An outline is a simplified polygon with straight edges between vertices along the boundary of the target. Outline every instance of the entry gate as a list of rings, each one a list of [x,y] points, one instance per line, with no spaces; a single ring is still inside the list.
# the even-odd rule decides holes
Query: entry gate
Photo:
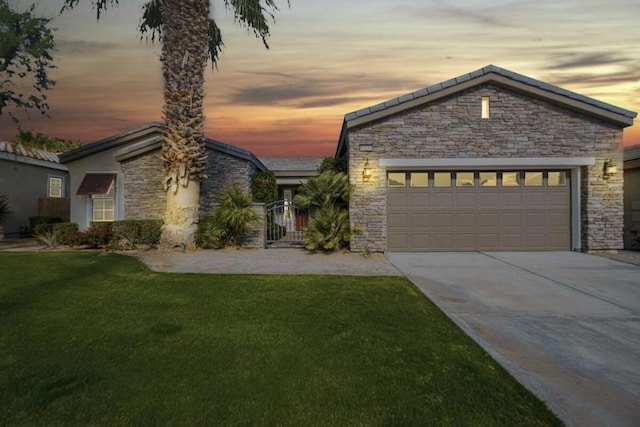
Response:
[[[265,206],[266,222],[266,232],[265,241],[267,247],[284,247],[301,246],[303,243],[304,233],[309,220],[308,210],[297,206],[288,200],[281,200],[269,204]]]

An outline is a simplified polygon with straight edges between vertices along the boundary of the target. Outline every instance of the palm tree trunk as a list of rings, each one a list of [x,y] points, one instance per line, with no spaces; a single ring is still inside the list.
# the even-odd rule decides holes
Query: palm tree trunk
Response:
[[[204,177],[206,159],[203,130],[204,118],[203,110],[204,88],[204,73],[208,57],[208,30],[209,0],[161,0],[161,8],[163,37],[161,58],[164,81],[164,96],[165,104],[163,110],[165,125],[162,159],[165,172],[165,190],[167,194],[163,233],[163,240],[169,244],[193,244],[199,216],[200,182]]]

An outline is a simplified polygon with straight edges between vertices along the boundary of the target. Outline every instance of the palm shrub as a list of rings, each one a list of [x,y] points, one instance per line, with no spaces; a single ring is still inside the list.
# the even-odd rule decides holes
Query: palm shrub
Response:
[[[218,204],[211,213],[203,218],[200,223],[196,236],[196,242],[199,246],[207,248],[221,248],[227,246],[240,246],[243,239],[250,230],[252,226],[258,222],[259,218],[257,214],[253,209],[251,195],[241,189],[239,185],[234,184],[217,198]]]
[[[6,221],[10,213],[11,213],[9,204],[9,200],[8,195],[4,194],[5,193],[0,193],[0,227]]]
[[[341,172],[327,171],[311,178],[298,189],[298,193],[294,200],[295,204],[304,208],[319,208],[323,209],[338,205],[347,205],[351,188],[347,175]]]
[[[337,206],[333,206],[328,208],[320,210],[313,219],[307,228],[303,241],[307,249],[311,251],[323,251],[328,252],[333,251],[337,251],[348,245],[350,237],[349,217],[346,209]]]
[[[348,202],[351,189],[347,174],[328,170],[310,179],[300,187],[294,202],[299,206],[312,209],[316,212],[306,230],[303,241],[307,249],[311,251],[335,251],[348,246],[350,239],[350,232],[348,210]]]

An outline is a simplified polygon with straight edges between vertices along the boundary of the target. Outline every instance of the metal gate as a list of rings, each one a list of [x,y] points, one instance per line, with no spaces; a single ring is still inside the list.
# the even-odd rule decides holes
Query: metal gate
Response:
[[[265,234],[266,232],[265,240],[267,247],[295,247],[302,246],[305,229],[309,220],[308,210],[298,207],[288,200],[281,200],[269,204],[265,206],[266,221]]]

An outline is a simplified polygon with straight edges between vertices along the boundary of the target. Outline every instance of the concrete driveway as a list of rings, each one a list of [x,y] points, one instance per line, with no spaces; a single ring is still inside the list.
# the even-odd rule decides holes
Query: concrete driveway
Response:
[[[522,383],[544,400],[568,426],[640,426],[640,267],[595,256],[571,252],[474,253],[389,253],[388,258],[400,270],[468,334],[478,342]]]

